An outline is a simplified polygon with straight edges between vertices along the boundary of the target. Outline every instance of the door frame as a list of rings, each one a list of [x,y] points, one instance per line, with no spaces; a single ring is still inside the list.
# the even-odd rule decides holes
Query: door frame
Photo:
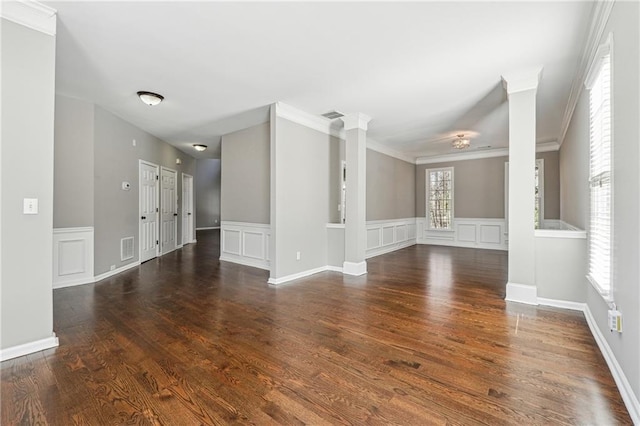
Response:
[[[182,172],[182,217],[182,245],[188,244],[196,242],[195,233],[195,227],[194,204],[194,180],[193,176]],[[185,209],[185,177],[189,178],[191,183],[190,198],[190,208]],[[191,229],[189,229],[188,239],[185,230],[184,224],[185,219],[185,214],[191,216]]]
[[[161,166],[160,169],[159,186],[161,197],[162,195],[162,171],[169,171],[174,173],[176,178],[173,205],[174,203],[175,208],[175,212],[174,217],[176,218],[176,222],[174,228],[174,249],[165,253],[164,254],[160,243],[160,255],[167,254],[183,246],[181,244],[179,245],[177,240],[178,216],[179,207],[178,200],[179,200],[178,193],[178,181],[177,183],[178,174],[177,170],[172,169],[168,167]],[[160,240],[158,241],[162,242],[163,234],[162,235],[163,229],[162,223],[160,225],[160,231],[159,236]],[[160,223],[162,220],[161,211],[160,212]],[[159,200],[160,205],[162,205],[162,200]]]
[[[156,172],[156,198],[155,196],[156,204],[156,231],[158,232],[155,234],[159,236],[160,225],[159,221],[160,193],[160,183],[159,179],[160,173],[160,166],[154,163],[145,160],[139,159],[138,176],[138,221],[137,219],[138,227],[138,255],[139,262],[142,258],[141,254],[142,250],[142,234],[141,236],[142,228],[140,225],[140,218],[142,214],[141,208],[140,197],[142,188],[142,184],[140,176],[140,172],[142,164],[155,168]],[[160,244],[158,239],[158,244],[156,244],[156,257],[160,257]]]

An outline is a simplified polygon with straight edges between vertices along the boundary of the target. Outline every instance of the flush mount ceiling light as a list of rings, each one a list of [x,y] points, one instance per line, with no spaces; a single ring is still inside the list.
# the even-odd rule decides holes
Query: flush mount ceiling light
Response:
[[[194,144],[193,146],[195,150],[199,151],[200,152],[205,151],[207,148],[207,146],[202,144]]]
[[[456,139],[452,141],[452,144],[453,148],[461,150],[461,149],[465,149],[470,147],[470,140],[464,138],[464,134],[458,134]]]
[[[142,102],[150,106],[154,106],[159,104],[163,101],[164,97],[161,95],[152,92],[144,91],[138,91],[137,94]]]

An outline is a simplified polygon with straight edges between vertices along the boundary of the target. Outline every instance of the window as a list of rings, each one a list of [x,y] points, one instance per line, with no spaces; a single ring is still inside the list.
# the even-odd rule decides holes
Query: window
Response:
[[[544,215],[544,159],[536,159],[535,166],[535,177],[534,190],[535,194],[534,209],[534,228],[539,229],[543,227]],[[508,230],[509,214],[509,162],[505,162],[505,204],[504,208],[505,212],[505,222]]]
[[[453,211],[453,167],[448,168],[432,169],[426,169],[426,200],[427,206],[426,206],[428,226],[431,229],[441,229],[448,230],[452,229]]]
[[[586,84],[590,99],[590,153],[589,176],[590,198],[589,243],[589,267],[588,278],[606,299],[611,297],[611,259],[612,217],[612,149],[611,68],[611,35],[607,43],[599,48],[595,61],[589,72]]]

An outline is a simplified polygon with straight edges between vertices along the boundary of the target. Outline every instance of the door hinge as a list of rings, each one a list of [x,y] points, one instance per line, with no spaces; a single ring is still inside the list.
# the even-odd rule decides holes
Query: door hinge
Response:
[[[159,175],[156,175],[156,180],[159,180]]]
[[[156,240],[156,245],[159,245],[159,240]]]
[[[157,206],[156,208],[156,212],[158,212],[159,211]]]

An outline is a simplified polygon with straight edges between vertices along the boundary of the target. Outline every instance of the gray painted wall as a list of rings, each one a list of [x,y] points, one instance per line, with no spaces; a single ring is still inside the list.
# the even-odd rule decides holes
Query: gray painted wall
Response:
[[[335,162],[339,159],[340,144],[338,139],[284,119],[276,118],[273,145],[272,177],[275,190],[271,192],[272,202],[277,215],[272,222],[272,253],[277,253],[271,260],[271,278],[278,278],[327,265],[327,225],[331,216],[330,186],[336,183],[330,175],[340,168]],[[296,261],[296,254],[299,250],[302,259]]]
[[[416,205],[416,193],[415,189],[416,179],[416,169],[415,165],[375,151],[367,148],[367,181],[366,204],[366,220],[385,220],[415,217]]]
[[[269,224],[270,218],[270,123],[265,123],[223,136],[221,146],[221,220],[228,221]]]
[[[615,2],[604,35],[605,39],[611,31],[614,37],[613,72],[613,124],[614,164],[613,277],[614,299],[623,316],[624,331],[620,334],[609,332],[607,324],[607,304],[597,291],[585,280],[587,304],[636,395],[640,400],[640,311],[639,258],[640,212],[639,205],[640,193],[639,150],[640,130],[638,126],[640,92],[638,76],[640,72],[639,31],[639,2]],[[585,89],[573,115],[570,127],[561,149],[561,157],[564,168],[562,175],[562,193],[563,217],[566,221],[587,222],[586,216],[579,211],[589,212],[587,179],[588,175],[589,127],[588,93]]]
[[[220,226],[220,202],[221,180],[221,159],[199,159],[196,163],[196,173],[194,179],[196,210],[196,228],[203,228],[216,227]]]
[[[54,132],[55,52],[55,38],[1,18],[1,49],[2,54],[1,73],[1,125],[2,152],[0,169],[1,252],[0,288],[1,292],[1,331],[0,348],[4,349],[51,337],[53,332],[52,267]],[[37,198],[39,202],[39,213],[35,215],[23,215],[23,198]]]
[[[560,171],[561,211],[561,220],[582,229],[588,229],[589,206],[589,190],[588,186],[589,172],[588,166],[589,162],[589,97],[583,93],[579,99],[564,141],[559,152]]]
[[[94,145],[94,104],[62,96],[55,96],[55,121],[54,125],[55,133],[54,168],[54,197],[53,224],[54,228],[82,227],[93,226],[94,216],[94,157],[93,153]]]
[[[94,238],[95,243],[94,260],[95,276],[108,271],[111,264],[117,268],[139,260],[138,231],[138,198],[139,184],[138,180],[139,158],[177,171],[178,219],[182,214],[181,198],[182,180],[182,172],[194,176],[196,169],[196,159],[125,121],[96,105],[95,109],[94,158],[95,169]],[[129,236],[135,236],[135,255],[133,259],[122,262],[120,258],[120,239]],[[182,241],[182,220],[177,220],[177,242]],[[128,181],[132,186],[128,192],[121,189],[121,181]],[[181,165],[176,164],[177,157],[183,161]],[[132,142],[135,138],[136,147]]]
[[[458,218],[504,218],[505,200],[504,187],[505,167],[508,157],[495,157],[482,159],[468,160],[421,165],[416,166],[415,182],[416,192],[416,217],[425,217],[425,170],[430,168],[449,167],[454,167],[454,216]],[[544,212],[545,219],[560,219],[559,182],[559,157],[558,152],[536,153],[536,158],[544,158],[545,179]]]

